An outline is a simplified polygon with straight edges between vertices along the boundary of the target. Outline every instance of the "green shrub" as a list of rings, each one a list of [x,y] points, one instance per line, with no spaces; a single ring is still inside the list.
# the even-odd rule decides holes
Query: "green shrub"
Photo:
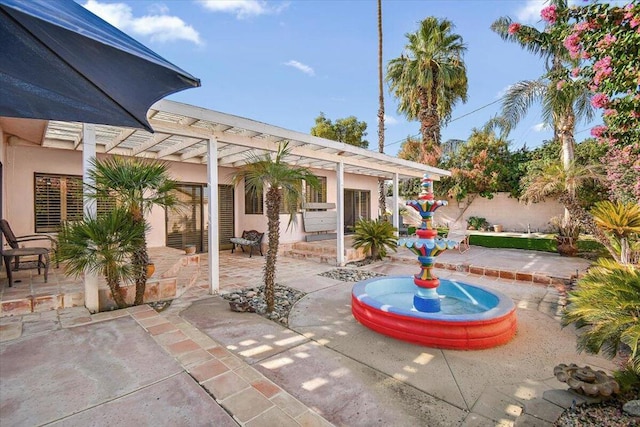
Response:
[[[395,233],[397,230],[392,224],[386,221],[372,220],[361,219],[355,224],[355,231],[353,247],[357,249],[362,248],[366,251],[371,253],[371,258],[376,259],[383,259],[387,254],[387,250],[390,249],[397,252],[397,241]]]
[[[467,221],[468,225],[474,229],[476,230],[485,229],[489,227],[489,224],[486,218],[480,217],[472,216],[467,219]]]
[[[637,317],[640,312],[640,270],[630,265],[623,265],[611,260],[600,259],[578,283],[575,290],[569,293],[568,299],[569,303],[562,317],[563,326],[575,323],[579,333],[577,345],[579,351],[586,351],[593,354],[603,353],[606,357],[615,358],[623,348],[628,349],[627,368],[636,374],[640,375],[640,322]]]

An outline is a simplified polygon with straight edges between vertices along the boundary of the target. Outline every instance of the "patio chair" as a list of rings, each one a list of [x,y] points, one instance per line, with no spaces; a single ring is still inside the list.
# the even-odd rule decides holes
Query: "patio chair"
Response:
[[[57,251],[57,241],[53,236],[46,234],[36,234],[17,236],[14,234],[7,220],[3,219],[0,219],[0,228],[8,245],[9,245],[12,250],[20,249],[20,244],[24,242],[39,241],[48,241],[49,243],[48,251],[53,253],[54,258],[56,261],[56,268],[60,266],[56,255]],[[20,270],[20,258],[19,256],[14,256],[14,270]]]
[[[469,235],[466,228],[466,222],[460,226],[451,226],[447,235],[447,239],[458,243],[458,248],[460,253],[463,253],[470,249],[469,239]]]

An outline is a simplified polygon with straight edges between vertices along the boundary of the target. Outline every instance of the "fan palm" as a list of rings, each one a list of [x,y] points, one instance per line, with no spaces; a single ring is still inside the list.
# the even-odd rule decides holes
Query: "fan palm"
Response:
[[[449,121],[455,103],[460,100],[466,103],[468,86],[465,64],[463,58],[466,48],[460,35],[453,33],[454,25],[446,19],[440,20],[434,17],[429,17],[420,22],[420,27],[416,33],[405,34],[409,41],[401,57],[390,60],[387,70],[387,79],[394,94],[399,100],[398,110],[411,120],[419,120],[421,125],[421,134],[425,153],[430,154],[434,149],[437,155],[431,158],[431,164],[437,160],[441,139],[440,126]]]
[[[171,208],[177,206],[178,202],[174,190],[177,184],[169,176],[167,163],[157,161],[149,161],[136,158],[115,157],[100,160],[92,159],[92,167],[89,173],[94,183],[94,197],[103,198],[108,197],[128,212],[136,223],[146,225],[145,215],[149,213],[154,206],[160,206],[164,208]],[[146,241],[144,235],[134,254],[132,261],[136,276],[136,288],[135,305],[141,305],[143,301],[147,278],[146,266],[149,262]]]
[[[130,263],[133,255],[143,243],[146,229],[145,224],[134,220],[128,212],[121,208],[117,208],[96,217],[86,217],[79,222],[63,223],[58,236],[58,256],[60,260],[66,262],[66,272],[76,276],[81,276],[86,270],[104,277],[118,308],[122,308],[127,305],[120,285],[122,281],[135,280],[136,276],[136,271]]]
[[[629,245],[628,240],[630,236],[640,233],[640,206],[632,202],[628,202],[624,203],[619,201],[613,202],[607,200],[596,203],[591,211],[596,225],[605,231],[613,235],[620,248],[620,261],[624,264],[629,263]]]
[[[601,260],[578,282],[576,290],[569,293],[567,308],[563,315],[562,322],[565,326],[575,322],[580,334],[578,341],[578,351],[584,350],[596,354],[602,351],[611,359],[617,355],[622,343],[630,348],[629,365],[636,374],[640,374],[640,270],[629,265],[623,265],[611,260]]]
[[[234,185],[245,181],[245,191],[255,195],[262,195],[266,188],[266,206],[268,225],[268,246],[264,270],[265,296],[268,312],[272,312],[274,308],[275,275],[280,233],[280,208],[283,204],[290,217],[289,226],[295,221],[297,208],[302,200],[302,180],[315,189],[320,188],[320,183],[317,177],[307,168],[289,165],[285,161],[290,152],[287,142],[279,146],[275,155],[252,156],[247,159],[247,163],[233,176]]]

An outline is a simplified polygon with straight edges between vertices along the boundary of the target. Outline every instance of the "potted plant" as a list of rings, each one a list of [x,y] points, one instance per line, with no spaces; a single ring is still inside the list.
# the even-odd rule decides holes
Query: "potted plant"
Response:
[[[551,219],[552,225],[556,228],[557,252],[563,256],[574,256],[578,253],[577,242],[580,232],[580,222],[572,218],[556,217]]]
[[[356,223],[355,230],[355,236],[353,244],[354,249],[362,248],[371,254],[371,258],[375,260],[382,259],[387,255],[387,250],[397,251],[397,242],[395,234],[396,229],[388,222],[384,221],[361,219]]]
[[[485,231],[489,228],[489,224],[485,217],[480,217],[472,216],[467,219],[468,227],[469,230],[476,230]]]

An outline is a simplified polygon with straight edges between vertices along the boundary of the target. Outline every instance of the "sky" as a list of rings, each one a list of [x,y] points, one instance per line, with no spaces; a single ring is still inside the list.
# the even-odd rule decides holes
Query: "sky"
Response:
[[[368,124],[366,138],[371,150],[377,151],[378,68],[377,0],[302,0],[280,1],[243,0],[134,0],[76,0],[82,5],[202,81],[202,87],[183,91],[166,98],[251,119],[309,134],[320,112],[333,121],[352,115]],[[504,41],[489,28],[498,17],[507,16],[518,22],[541,27],[540,11],[545,5],[545,0],[382,0],[383,37],[383,66],[402,54],[407,42],[406,34],[416,32],[420,21],[430,16],[449,19],[468,48],[464,57],[468,76],[468,102],[455,106],[451,122],[442,129],[442,140],[468,138],[473,128],[480,128],[501,109],[500,97],[510,85],[519,81],[539,78],[544,72],[544,61],[514,44]],[[385,84],[385,153],[395,156],[406,136],[419,136],[419,122],[406,120],[397,110],[397,102]],[[553,135],[545,126],[536,105],[509,136],[512,149],[537,147]],[[576,128],[576,141],[589,138],[589,129],[596,123],[579,123]]]

